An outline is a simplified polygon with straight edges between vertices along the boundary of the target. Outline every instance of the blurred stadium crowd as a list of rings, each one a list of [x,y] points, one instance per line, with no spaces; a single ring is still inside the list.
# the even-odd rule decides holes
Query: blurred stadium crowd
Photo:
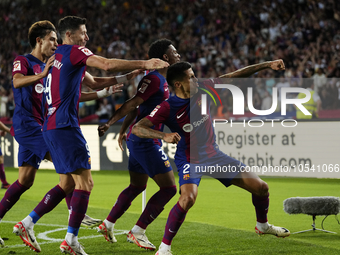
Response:
[[[192,63],[198,78],[206,78],[215,77],[255,63],[282,58],[286,66],[285,72],[263,71],[255,74],[259,81],[254,83],[253,105],[257,109],[267,109],[271,106],[272,87],[297,87],[304,86],[304,78],[312,78],[314,82],[314,90],[320,95],[323,110],[340,109],[340,84],[339,80],[340,74],[340,1],[334,0],[267,0],[222,0],[218,1],[198,0],[90,0],[77,1],[69,0],[30,0],[1,0],[0,5],[0,37],[2,41],[0,49],[0,117],[12,117],[14,105],[11,89],[11,77],[12,63],[16,56],[31,52],[27,37],[28,28],[36,21],[47,19],[56,25],[59,19],[67,15],[75,15],[88,18],[87,30],[90,40],[86,46],[96,54],[111,58],[136,59],[146,59],[148,47],[155,40],[164,37],[172,40],[183,60]],[[114,110],[135,93],[138,80],[126,85],[125,91],[106,99],[80,104],[80,117],[85,119],[96,114],[103,120],[108,118]],[[232,107],[230,94],[225,90],[221,95],[222,101],[227,102],[226,106],[214,109],[216,115],[227,116]],[[90,73],[97,76],[112,75],[95,69],[87,69]]]

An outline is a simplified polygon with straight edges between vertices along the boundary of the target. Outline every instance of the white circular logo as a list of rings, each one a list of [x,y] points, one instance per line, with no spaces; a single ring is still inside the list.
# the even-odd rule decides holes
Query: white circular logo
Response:
[[[193,124],[192,126],[189,122],[187,125],[186,123],[183,127],[183,130],[186,132],[191,132],[193,129]]]
[[[41,84],[37,84],[35,87],[35,91],[39,94],[43,93],[44,89],[43,85]]]

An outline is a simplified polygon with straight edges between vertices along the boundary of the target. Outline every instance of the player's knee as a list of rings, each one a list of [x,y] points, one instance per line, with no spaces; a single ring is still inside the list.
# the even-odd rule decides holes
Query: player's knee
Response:
[[[75,188],[75,185],[73,181],[73,183],[61,182],[57,185],[59,185],[61,189],[63,189],[66,194],[68,194],[72,192]]]
[[[33,186],[35,178],[35,176],[31,176],[27,175],[29,176],[19,177],[18,179],[19,183],[23,186],[29,189],[29,188]]]
[[[267,183],[262,180],[261,180],[258,191],[258,194],[256,195],[260,196],[264,196],[268,195],[269,187]]]
[[[162,188],[162,190],[166,195],[168,198],[169,201],[173,196],[175,196],[177,192],[177,188],[175,184],[174,186],[170,186],[168,187]]]
[[[32,179],[27,179],[19,180],[19,182],[20,184],[28,189],[32,187],[34,182],[34,178]]]
[[[183,201],[180,203],[183,209],[187,211],[194,205],[196,200],[196,196],[192,193],[188,194],[187,194],[183,196],[184,195],[181,195],[181,199],[179,199]]]

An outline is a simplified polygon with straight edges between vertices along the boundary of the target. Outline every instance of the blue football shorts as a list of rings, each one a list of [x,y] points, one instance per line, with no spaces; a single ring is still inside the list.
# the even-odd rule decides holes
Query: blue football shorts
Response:
[[[179,178],[179,183],[181,187],[184,184],[196,184],[198,187],[202,177],[203,176],[209,176],[218,180],[225,186],[227,187],[231,185],[231,181],[240,173],[240,169],[245,167],[246,165],[222,152],[223,151],[218,150],[216,155],[210,158],[202,159],[201,162],[196,164],[188,162],[187,160],[181,160],[175,159],[175,163],[177,167]]]
[[[41,127],[39,127],[27,133],[28,132],[24,132],[14,136],[19,145],[18,160],[18,165],[21,166],[25,163],[29,164],[37,169],[39,169],[40,164],[49,150],[45,141],[42,134]]]
[[[86,141],[82,133],[80,128],[74,127],[68,127],[66,128],[48,130],[43,132],[43,136],[48,147],[55,167],[57,173],[62,174],[71,173],[78,169],[91,169],[91,161],[90,152]]]
[[[139,142],[135,142],[128,140],[127,142],[127,146],[129,150],[129,158],[128,167],[129,171],[146,174],[151,178],[155,176],[156,174],[160,174],[168,172],[172,170],[168,157],[164,152],[160,146],[149,142],[145,143]]]

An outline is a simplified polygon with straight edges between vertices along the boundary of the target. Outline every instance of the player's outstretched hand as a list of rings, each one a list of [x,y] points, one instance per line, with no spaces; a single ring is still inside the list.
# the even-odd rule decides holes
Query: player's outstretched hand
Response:
[[[270,68],[274,70],[285,70],[285,66],[283,60],[281,59],[273,61],[270,62]]]
[[[123,139],[126,143],[126,137],[127,137],[126,133],[123,134],[119,133],[118,142],[119,146],[122,151],[124,151],[123,146]]]
[[[108,130],[110,126],[107,124],[102,124],[104,125],[100,125],[98,128],[98,133],[100,137],[104,135],[107,130]]]
[[[163,138],[164,141],[169,143],[178,144],[178,143],[181,139],[180,135],[177,133],[166,133],[164,137]]]
[[[5,131],[0,131],[0,136],[5,136],[7,132]]]
[[[42,71],[43,77],[46,77],[48,75],[49,71],[49,70],[53,64],[55,59],[55,55],[53,55],[48,59],[43,72]]]
[[[135,70],[131,72],[126,74],[127,78],[127,80],[131,80],[137,77],[138,75],[143,73],[144,71],[144,69],[139,69]]]
[[[109,86],[111,87],[107,88],[110,95],[120,92],[122,92],[121,88],[125,85],[123,84],[116,84],[118,85]]]
[[[169,66],[169,63],[157,58],[153,58],[148,60],[145,62],[145,69],[147,70],[156,69],[160,69],[165,68]]]

